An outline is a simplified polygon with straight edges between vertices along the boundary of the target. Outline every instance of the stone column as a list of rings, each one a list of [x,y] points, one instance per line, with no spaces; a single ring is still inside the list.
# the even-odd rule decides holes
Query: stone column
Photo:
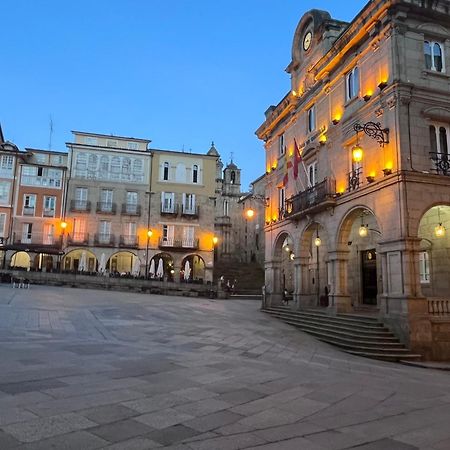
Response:
[[[305,308],[309,307],[314,306],[311,302],[311,296],[309,278],[309,257],[302,256],[298,258],[298,266],[299,276],[298,281],[299,285],[298,294],[298,305],[299,309]]]
[[[266,302],[266,306],[270,307],[270,306],[282,304],[282,295],[280,279],[280,260],[273,260],[265,262],[265,284]]]
[[[348,293],[348,260],[350,251],[347,249],[341,250],[329,252],[329,266],[331,271],[330,278],[331,283],[329,297],[329,309],[334,313],[343,313],[352,311],[351,297]]]

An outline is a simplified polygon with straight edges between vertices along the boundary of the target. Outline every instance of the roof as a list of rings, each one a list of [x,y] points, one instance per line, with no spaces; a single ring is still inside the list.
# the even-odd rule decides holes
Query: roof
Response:
[[[217,158],[217,156],[211,155],[209,153],[205,154],[201,153],[196,153],[181,151],[177,150],[159,149],[151,148],[150,151],[153,152],[167,153],[172,154],[172,153],[185,155],[186,156],[194,156],[199,157],[197,156],[204,157],[212,157]]]
[[[4,140],[3,130],[2,132],[2,130],[1,123],[0,125],[0,143],[6,142]]]
[[[213,156],[220,157],[220,155],[216,148],[215,149],[214,142],[212,142],[209,151],[208,150],[207,155]]]
[[[122,136],[110,134],[103,134],[80,131],[72,130],[70,131],[74,134],[89,136],[93,136],[107,138],[114,138],[132,140],[146,143],[150,143],[152,141],[151,140],[140,138]]]
[[[68,152],[58,151],[51,150],[47,150],[32,148],[26,147],[25,150],[30,152],[34,152],[47,153],[52,155],[55,154],[68,155]]]

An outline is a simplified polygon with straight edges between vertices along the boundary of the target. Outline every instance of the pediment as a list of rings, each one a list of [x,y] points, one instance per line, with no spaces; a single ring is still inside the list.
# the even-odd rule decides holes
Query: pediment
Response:
[[[447,122],[450,122],[450,109],[443,108],[439,107],[431,107],[422,111],[422,115],[426,118],[432,120]]]
[[[450,31],[446,28],[438,24],[432,23],[424,23],[422,24],[421,24],[417,27],[419,30],[431,33],[440,34],[444,34],[448,35]]]

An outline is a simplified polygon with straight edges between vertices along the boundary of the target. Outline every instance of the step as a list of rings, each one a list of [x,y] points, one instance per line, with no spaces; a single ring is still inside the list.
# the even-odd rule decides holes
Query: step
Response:
[[[306,321],[313,323],[339,327],[342,329],[357,330],[368,333],[373,332],[384,332],[389,330],[381,323],[376,324],[378,325],[368,325],[364,323],[360,323],[354,322],[352,323],[342,322],[338,320],[333,320],[333,318],[319,318],[316,316],[305,315],[300,313],[293,313],[264,310],[269,314],[282,319],[286,319]]]
[[[359,356],[375,359],[385,360],[390,361],[413,360],[420,360],[422,357],[422,355],[409,353],[410,354],[399,354],[395,352],[389,353],[367,352],[344,350],[348,353]]]

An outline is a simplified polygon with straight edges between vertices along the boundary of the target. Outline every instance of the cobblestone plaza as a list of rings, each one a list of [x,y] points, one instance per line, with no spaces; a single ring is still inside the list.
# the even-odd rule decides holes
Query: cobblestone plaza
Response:
[[[343,353],[259,312],[259,302],[247,300],[210,300],[101,291],[33,286],[29,289],[13,289],[8,285],[0,285],[0,449],[143,449],[160,448],[181,450],[258,449],[442,449],[450,449],[450,378],[447,372],[363,359]]]

